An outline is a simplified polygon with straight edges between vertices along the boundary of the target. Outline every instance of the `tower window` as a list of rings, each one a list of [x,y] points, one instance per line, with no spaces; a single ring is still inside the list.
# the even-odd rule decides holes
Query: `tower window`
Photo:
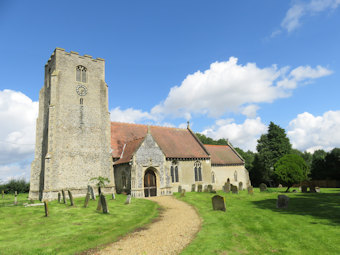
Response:
[[[80,82],[84,82],[84,84],[87,80],[87,78],[86,74],[87,70],[86,67],[80,65],[76,67],[76,81]]]
[[[83,98],[80,98],[80,104],[83,105]]]
[[[202,176],[201,163],[198,161],[197,160],[194,164],[194,171],[195,177],[195,181],[202,181]]]

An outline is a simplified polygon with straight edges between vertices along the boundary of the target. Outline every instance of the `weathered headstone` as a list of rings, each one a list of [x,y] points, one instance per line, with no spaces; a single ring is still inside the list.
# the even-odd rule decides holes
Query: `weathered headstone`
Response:
[[[211,192],[213,188],[213,187],[210,183],[207,187],[208,192]]]
[[[247,188],[248,192],[249,195],[253,195],[254,193],[253,186],[250,186]]]
[[[70,190],[68,190],[68,194],[70,201],[70,205],[73,206],[74,206],[74,203],[72,194]]]
[[[3,189],[2,192],[2,200],[4,198],[4,194],[5,194]]]
[[[84,206],[86,208],[87,208],[90,198],[90,192],[87,192],[85,199]]]
[[[289,197],[288,197],[285,195],[278,195],[278,197],[276,205],[277,208],[286,208],[288,207]]]
[[[232,185],[231,190],[233,195],[234,194],[238,194],[238,190],[237,186]]]
[[[197,190],[197,192],[202,192],[202,184],[199,184]]]
[[[208,192],[208,188],[207,185],[204,185],[204,192]]]
[[[240,182],[239,183],[238,189],[241,191],[243,190],[243,184],[244,183]]]
[[[112,192],[112,198],[110,199],[115,200],[116,199],[115,196],[114,192],[113,194]]]
[[[98,195],[100,196],[102,192],[101,193],[101,188],[102,187],[98,186]]]
[[[280,185],[279,183],[278,188],[282,188],[283,187],[281,183]]]
[[[48,208],[48,200],[44,200],[44,205],[45,213],[45,217],[48,217],[49,213]]]
[[[15,194],[14,205],[17,205],[18,204],[17,199],[17,191],[15,191]]]
[[[226,193],[230,193],[231,189],[231,186],[230,182],[226,182],[225,185],[225,191]]]
[[[318,193],[320,193],[320,187],[315,187],[315,191]]]
[[[182,189],[181,196],[181,197],[185,197],[185,189]]]
[[[260,190],[260,192],[268,191],[267,190],[267,185],[263,183],[262,182],[259,186]]]
[[[197,185],[193,184],[192,183],[191,192],[195,192],[196,188],[196,186]]]
[[[109,212],[107,203],[106,198],[103,193],[102,195],[101,193],[100,198],[102,207],[103,213],[107,213]]]
[[[58,193],[58,203],[62,202],[61,201],[61,195],[59,191]]]
[[[301,192],[303,193],[307,193],[307,186],[303,185],[301,187]]]
[[[96,199],[93,188],[91,187],[93,186],[88,185],[88,191],[90,192],[91,196],[91,200],[96,200]]]
[[[226,208],[225,201],[224,197],[217,195],[216,195],[212,197],[212,202],[213,210],[217,210],[226,211]]]
[[[99,197],[98,202],[96,210],[99,211],[101,211],[102,210],[102,206],[100,196]]]
[[[66,203],[66,199],[65,192],[66,191],[62,190],[63,202],[65,205]]]
[[[131,195],[128,195],[126,200],[125,203],[126,204],[131,204]]]
[[[182,191],[182,186],[180,184],[178,187],[178,193],[181,193]]]

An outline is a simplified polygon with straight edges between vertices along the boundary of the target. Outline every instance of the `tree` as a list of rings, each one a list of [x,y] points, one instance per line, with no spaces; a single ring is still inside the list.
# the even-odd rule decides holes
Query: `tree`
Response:
[[[250,172],[253,167],[253,160],[254,162],[255,153],[249,150],[247,151],[246,152],[241,149],[237,147],[234,147],[234,148],[240,155],[245,161],[245,168]]]
[[[290,143],[289,139],[286,135],[285,130],[280,127],[272,122],[269,123],[268,129],[268,133],[261,135],[260,139],[258,140],[257,149],[258,152],[254,159],[253,167],[251,177],[252,183],[254,179],[255,180],[254,184],[257,185],[261,182],[264,182],[269,184],[273,184],[273,176],[274,166],[277,161],[283,156],[287,154],[291,153],[292,147]]]
[[[340,148],[334,148],[331,152],[327,153],[327,154],[325,158],[325,167],[326,179],[340,180]]]
[[[311,171],[310,175],[313,180],[321,180],[326,179],[326,171],[325,158],[327,154],[324,150],[315,150],[312,157]]]
[[[226,139],[222,138],[218,140],[215,140],[211,138],[204,135],[205,134],[196,133],[196,135],[203,144],[218,145],[228,145],[228,141]]]
[[[287,154],[278,160],[275,164],[274,168],[275,178],[281,183],[287,186],[287,188],[286,193],[293,184],[302,182],[302,181],[306,180],[307,176],[307,169],[308,171],[307,165],[302,157],[295,154]]]
[[[98,181],[96,185],[98,188],[98,192],[100,196],[101,193],[101,188],[105,187],[105,183],[107,182],[108,184],[110,181],[109,179],[105,177],[99,176],[100,177],[95,177],[90,179],[90,181],[94,180]]]

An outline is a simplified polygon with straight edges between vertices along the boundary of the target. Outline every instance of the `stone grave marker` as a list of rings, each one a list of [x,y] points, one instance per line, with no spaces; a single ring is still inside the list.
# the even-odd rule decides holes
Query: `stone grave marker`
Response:
[[[196,188],[196,186],[197,185],[193,184],[192,183],[191,192],[195,192]]]
[[[197,190],[197,192],[202,192],[202,184],[199,184]]]
[[[289,197],[285,195],[278,195],[278,197],[276,205],[277,208],[286,208],[288,207]]]
[[[101,193],[100,198],[100,199],[102,207],[103,213],[109,213],[108,207],[107,203],[106,198],[103,193],[102,195]]]
[[[181,193],[181,197],[184,197],[185,195],[186,190],[184,189],[182,189]]]
[[[204,185],[204,192],[208,192],[208,188],[207,185]]]
[[[231,190],[233,195],[234,194],[238,194],[238,190],[237,186],[232,185]]]
[[[88,189],[90,192],[91,196],[91,200],[96,200],[96,199],[93,188],[92,189],[92,185],[91,187],[89,184]]]
[[[100,196],[99,197],[96,210],[99,211],[103,210],[102,209],[102,206]]]
[[[84,206],[84,208],[87,208],[90,198],[90,192],[87,192],[85,199]]]
[[[225,201],[224,197],[217,195],[216,195],[212,197],[212,202],[213,210],[217,210],[226,211],[226,208]]]
[[[247,188],[248,192],[249,195],[253,195],[254,193],[253,186],[250,186]]]
[[[262,182],[259,186],[260,190],[260,192],[268,191],[267,190],[267,185],[263,183]]]
[[[125,203],[126,204],[131,204],[131,195],[128,195],[126,200]]]
[[[44,205],[45,213],[45,217],[48,217],[49,213],[48,208],[48,200],[44,200]]]
[[[74,206],[74,203],[72,194],[70,190],[68,190],[68,194],[70,201],[70,205],[73,206]]]
[[[59,191],[58,193],[58,203],[62,202],[61,201],[61,195]]]
[[[283,187],[281,183],[280,185],[279,183],[278,188],[282,188]]]
[[[112,198],[110,199],[115,200],[116,199],[115,196],[114,192],[113,194],[112,192]]]
[[[17,197],[17,191],[15,191],[15,194],[14,205],[17,205],[18,204]]]
[[[230,193],[231,189],[231,186],[230,182],[226,182],[225,185],[225,191],[226,193]]]
[[[181,193],[182,191],[182,186],[180,184],[178,187],[178,193]]]
[[[301,192],[303,193],[307,193],[307,186],[303,185],[301,187]]]
[[[210,183],[207,187],[208,192],[211,192],[213,189],[213,187]]]
[[[65,192],[66,191],[62,190],[63,202],[65,205],[66,203],[66,199]]]
[[[315,187],[315,189],[316,193],[320,193],[320,187]]]

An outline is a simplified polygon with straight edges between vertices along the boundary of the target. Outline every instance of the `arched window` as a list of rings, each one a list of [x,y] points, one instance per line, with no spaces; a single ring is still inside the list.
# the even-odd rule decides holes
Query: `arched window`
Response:
[[[195,182],[196,181],[202,181],[202,177],[201,164],[199,161],[196,161],[194,164]]]
[[[211,177],[212,175],[212,183],[215,183],[215,175],[213,171]]]
[[[173,161],[171,167],[170,166],[171,177],[172,183],[176,182],[180,182],[179,181],[178,166],[176,161]]]
[[[237,181],[237,171],[235,169],[234,176],[234,181]]]
[[[87,70],[86,67],[80,65],[76,67],[76,81],[80,82],[84,82],[85,83],[87,79],[85,78],[87,78],[86,75]]]

